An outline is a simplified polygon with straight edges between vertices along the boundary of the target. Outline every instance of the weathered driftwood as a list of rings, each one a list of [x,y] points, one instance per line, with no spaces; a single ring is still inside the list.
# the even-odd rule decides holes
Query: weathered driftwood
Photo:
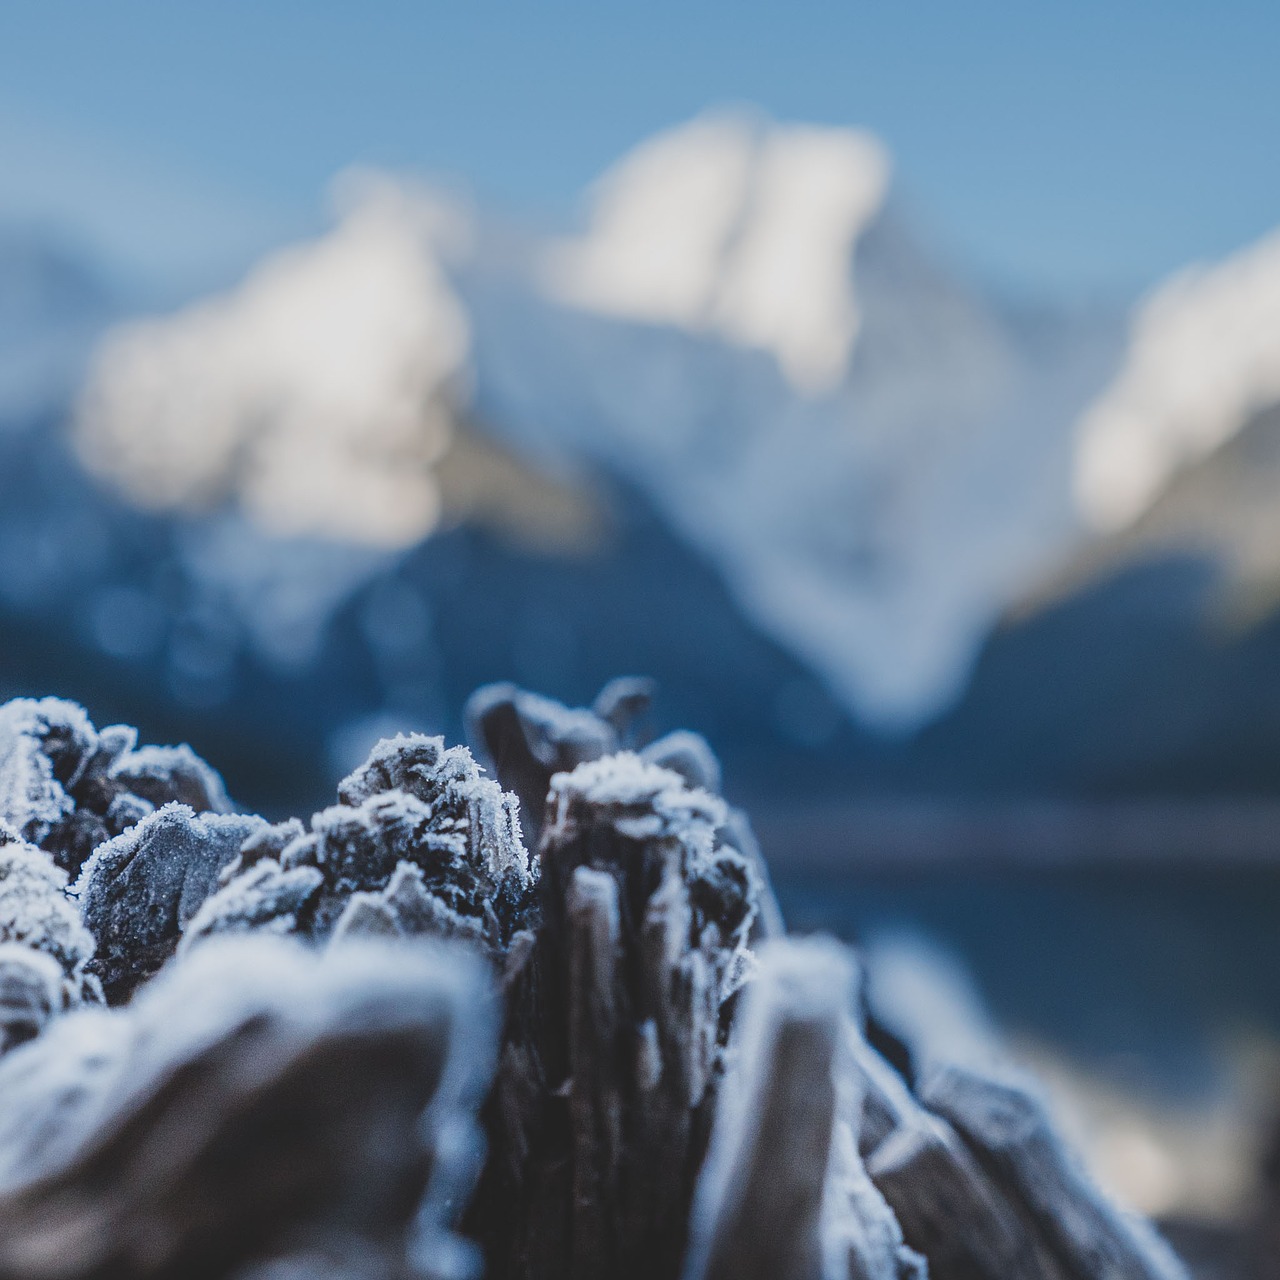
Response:
[[[554,776],[542,840],[538,919],[531,937],[514,949],[506,976],[508,1020],[490,1120],[492,1158],[470,1220],[488,1245],[493,1275],[542,1277],[634,1276],[658,1279],[680,1273],[692,1188],[705,1148],[736,993],[752,972],[749,938],[761,889],[747,860],[715,837],[725,818],[721,800],[692,788],[679,776],[624,752]]]
[[[862,1101],[850,1059],[849,1025],[854,999],[854,968],[844,949],[824,940],[772,942],[762,953],[759,974],[747,994],[734,1070],[723,1086],[712,1146],[699,1186],[685,1280],[771,1280],[779,1275],[804,1280],[898,1280],[925,1276],[925,1262],[906,1247],[894,1215],[866,1177],[855,1143]]]
[[[97,731],[79,705],[47,697],[41,700],[17,699],[0,707],[0,820],[27,841],[48,851],[63,869],[74,875],[90,853],[109,837],[120,834],[149,813],[169,802],[184,803],[196,812],[228,812],[231,808],[220,777],[187,747],[136,747],[137,731],[127,726],[111,726]]]
[[[339,949],[319,961],[286,942],[239,939],[203,949],[123,1010],[70,1014],[0,1069],[0,1276],[62,1280],[115,1277],[218,1277],[286,1248],[330,1249],[353,1241],[371,1255],[466,1261],[447,1235],[479,1141],[466,1139],[468,1119],[486,1079],[491,1032],[480,965],[460,952]]]
[[[983,1074],[954,1064],[929,1067],[919,1090],[925,1103],[954,1126],[995,1179],[1022,1205],[1072,1280],[1182,1280],[1186,1273],[1169,1248],[1141,1221],[1120,1211],[1100,1191],[1063,1144],[1034,1088],[1010,1075]]]
[[[719,765],[704,739],[684,731],[644,743],[647,681],[608,685],[591,709],[569,709],[505,685],[480,691],[470,721],[499,778],[485,779],[467,751],[421,735],[387,740],[339,788],[338,803],[302,824],[230,815],[217,775],[185,749],[134,749],[132,730],[95,730],[78,708],[48,699],[0,708],[0,1280],[123,1280],[127,1277],[388,1280],[468,1275],[481,1257],[492,1280],[700,1280],[731,1276],[866,1280],[1033,1280],[1173,1280],[1181,1269],[1153,1236],[1110,1206],[1074,1165],[1042,1109],[1001,1071],[954,1063],[920,1036],[861,1024],[858,962],[835,942],[787,940],[749,824],[718,797]],[[488,1151],[462,1225],[481,1251],[469,1251],[454,1233],[482,1122]],[[521,809],[541,840],[531,857],[521,835]],[[101,999],[98,977],[116,1008],[81,1009]]]
[[[646,737],[645,724],[654,690],[651,680],[625,676],[607,683],[590,708],[572,708],[509,684],[488,685],[476,691],[467,703],[466,718],[473,747],[493,768],[501,785],[518,796],[524,829],[535,842],[543,829],[553,776],[622,751],[635,751],[644,761],[680,775],[691,789],[720,794],[721,770],[717,756],[703,737],[687,730],[676,730],[653,742]],[[785,930],[764,859],[745,813],[726,805],[717,834],[719,841],[734,848],[750,862],[760,886],[753,940],[781,935]]]

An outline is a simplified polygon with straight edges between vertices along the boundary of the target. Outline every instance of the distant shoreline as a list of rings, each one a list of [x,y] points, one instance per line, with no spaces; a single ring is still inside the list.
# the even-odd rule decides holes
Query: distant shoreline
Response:
[[[1090,868],[1165,870],[1280,869],[1280,800],[1126,800],[1106,801],[899,799],[814,803],[789,808],[755,808],[750,815],[770,866],[782,875],[951,869],[1058,870]]]

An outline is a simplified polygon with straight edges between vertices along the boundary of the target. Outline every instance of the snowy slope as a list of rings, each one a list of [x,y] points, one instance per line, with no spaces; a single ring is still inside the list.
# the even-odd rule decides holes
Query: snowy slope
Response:
[[[81,456],[95,473],[149,506],[191,513],[227,501],[265,535],[340,539],[372,547],[368,573],[430,532],[448,504],[444,486],[461,419],[571,489],[592,471],[621,479],[717,572],[751,623],[806,664],[863,723],[908,730],[959,695],[986,634],[1009,603],[1024,596],[1100,522],[1129,519],[1188,458],[1229,434],[1276,389],[1276,246],[1265,244],[1229,265],[1175,282],[1138,312],[1126,337],[1121,317],[1014,314],[940,265],[921,247],[890,188],[890,162],[879,142],[859,131],[775,125],[754,116],[715,114],[645,142],[599,180],[578,233],[549,239],[523,234],[422,189],[387,178],[348,204],[329,237],[266,261],[235,292],[118,332],[101,348],[77,423]],[[334,609],[337,575],[326,579],[315,617]]]
[[[203,510],[226,498],[266,531],[406,547],[431,530],[442,506],[435,466],[449,451],[452,418],[466,414],[514,452],[562,477],[603,470],[634,487],[721,576],[754,625],[802,659],[861,720],[895,729],[920,721],[958,693],[990,620],[1075,530],[1067,478],[1072,424],[1113,371],[1116,337],[1104,326],[1051,323],[1028,345],[1018,322],[932,262],[915,242],[888,194],[889,161],[878,141],[859,131],[774,125],[753,117],[716,114],[647,141],[599,181],[581,233],[551,241],[518,238],[429,192],[388,179],[365,187],[327,238],[268,259],[234,292],[122,330],[101,347],[77,422],[81,455],[90,469],[151,509]]]
[[[98,350],[78,411],[80,451],[88,467],[146,509],[212,510],[230,496],[261,528],[283,537],[313,535],[390,547],[410,545],[431,531],[440,506],[431,468],[447,441],[446,383],[459,372],[467,347],[467,323],[436,263],[437,249],[458,232],[448,210],[414,188],[370,177],[346,182],[346,210],[333,232],[320,241],[271,254],[232,292],[195,303],[172,316],[130,321],[111,333]]]
[[[1073,464],[1076,499],[1092,536],[1068,548],[1060,564],[1015,603],[989,641],[963,700],[917,741],[917,769],[925,777],[943,760],[953,780],[967,785],[1188,794],[1213,792],[1274,794],[1280,773],[1280,305],[1280,237],[1275,233],[1218,264],[1187,270],[1153,292],[1133,313],[1122,367],[1080,418]],[[983,752],[966,751],[964,744],[981,741]]]
[[[730,342],[771,352],[791,381],[814,392],[829,389],[841,380],[861,321],[849,275],[854,246],[883,202],[889,175],[889,159],[876,138],[860,132],[797,126],[768,128],[742,115],[708,116],[643,143],[596,185],[588,234],[547,249],[541,271],[552,297],[590,311],[716,335]]]
[[[601,181],[584,235],[543,252],[532,279],[478,265],[461,283],[472,320],[478,413],[513,445],[559,460],[585,456],[634,478],[683,535],[715,563],[755,622],[809,663],[862,719],[893,728],[925,718],[957,693],[994,614],[1076,531],[1068,478],[1073,421],[1112,373],[1118,339],[1106,326],[1061,327],[1033,353],[999,310],[929,261],[884,193],[888,166],[879,146],[859,132],[778,128],[715,117],[647,143]]]
[[[1101,531],[1115,531],[1137,520],[1158,498],[1179,470],[1204,458],[1242,429],[1258,413],[1280,402],[1280,231],[1218,264],[1190,268],[1156,290],[1136,312],[1123,368],[1081,421],[1075,471],[1076,494],[1084,515]]]

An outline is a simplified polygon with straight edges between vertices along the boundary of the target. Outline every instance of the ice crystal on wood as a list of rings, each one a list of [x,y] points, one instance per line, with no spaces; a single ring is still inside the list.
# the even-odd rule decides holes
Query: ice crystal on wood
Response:
[[[231,807],[219,776],[186,746],[173,748],[137,747],[137,732],[129,726],[111,726],[97,731],[81,707],[59,698],[17,699],[0,707],[0,819],[25,839],[47,850],[72,875],[103,840],[118,834],[170,800],[185,803],[197,811],[227,812]]]
[[[414,735],[385,740],[376,747],[366,764],[339,784],[340,803],[314,815],[308,829],[294,820],[251,835],[223,878],[223,884],[191,924],[192,937],[262,928],[299,933],[314,939],[363,932],[380,934],[451,933],[495,946],[504,945],[524,918],[536,871],[523,844],[517,803],[496,782],[483,776],[465,747],[445,748],[441,738]]]
[[[481,967],[466,954],[428,949],[368,951],[346,946],[319,960],[282,941],[238,939],[202,949],[122,1010],[68,1015],[37,1041],[0,1062],[0,1275],[72,1280],[81,1277],[217,1277],[290,1248],[355,1241],[402,1262],[415,1252],[467,1255],[456,1242],[442,1248],[480,1148],[469,1118],[486,1077],[491,1035]],[[83,1067],[68,1090],[67,1063]]]
[[[649,742],[639,730],[653,691],[646,681],[621,680],[579,710],[503,685],[480,691],[471,704],[471,728],[498,775],[488,779],[467,750],[421,734],[385,740],[338,788],[338,802],[303,823],[232,814],[217,776],[187,748],[140,748],[129,728],[95,730],[80,708],[50,698],[0,707],[0,1280],[469,1280],[774,1280],[1182,1280],[1182,1267],[1148,1227],[1111,1206],[1068,1152],[1034,1090],[1000,1062],[952,1057],[923,1019],[867,1005],[858,956],[830,940],[787,938],[749,822],[720,797],[720,763],[701,737],[681,729]],[[540,833],[532,855],[521,832]]]

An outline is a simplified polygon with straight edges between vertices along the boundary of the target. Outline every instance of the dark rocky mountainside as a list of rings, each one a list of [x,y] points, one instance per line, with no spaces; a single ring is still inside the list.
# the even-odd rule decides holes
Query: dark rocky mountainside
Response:
[[[1116,795],[1276,795],[1280,782],[1280,542],[1275,496],[1280,478],[1280,409],[1259,414],[1239,435],[1177,477],[1147,513],[1129,529],[1089,548],[1007,619],[989,639],[962,702],[919,736],[910,751],[912,775],[954,790]]]

